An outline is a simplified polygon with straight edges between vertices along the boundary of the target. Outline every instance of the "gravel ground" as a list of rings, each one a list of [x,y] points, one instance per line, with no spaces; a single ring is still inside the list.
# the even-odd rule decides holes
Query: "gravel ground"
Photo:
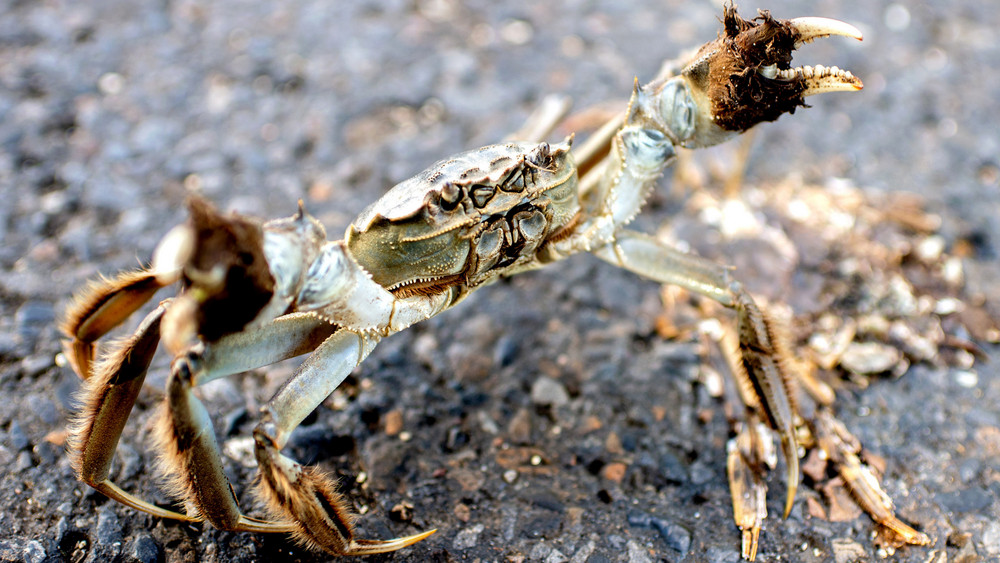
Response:
[[[147,261],[159,237],[185,217],[184,194],[196,188],[224,208],[269,217],[290,215],[299,199],[336,234],[384,190],[441,157],[502,139],[549,93],[569,93],[580,107],[625,98],[635,77],[651,78],[663,59],[716,36],[720,7],[714,2],[553,1],[522,6],[479,1],[215,2],[120,0],[73,2],[8,2],[0,6],[0,383],[5,400],[0,402],[0,561],[320,561],[281,537],[231,533],[161,521],[119,506],[76,482],[61,446],[78,382],[68,368],[57,366],[57,317],[84,281]],[[737,561],[739,535],[730,518],[724,447],[729,431],[721,406],[699,384],[699,343],[690,339],[660,340],[656,327],[663,308],[658,287],[585,256],[484,289],[456,310],[387,340],[293,438],[292,455],[335,471],[364,517],[359,521],[368,537],[387,538],[436,526],[438,533],[413,548],[381,558],[402,561]],[[839,177],[874,198],[896,190],[917,193],[938,217],[945,247],[962,256],[969,302],[1000,303],[1000,190],[1000,110],[999,4],[968,0],[928,4],[845,1],[767,3],[776,16],[821,15],[848,20],[864,30],[865,43],[829,39],[803,49],[796,61],[847,67],[866,81],[863,93],[809,99],[815,107],[761,128],[751,146],[745,182],[760,187],[798,177],[817,184]],[[873,524],[864,516],[835,523],[813,516],[805,504],[819,495],[807,487],[788,520],[767,520],[759,558],[769,561],[1000,561],[1000,389],[995,348],[981,342],[995,362],[960,370],[921,362],[904,375],[843,391],[838,414],[887,465],[886,486],[903,516],[933,538],[934,546],[879,553],[872,543]],[[227,450],[227,468],[246,507],[247,443],[257,408],[294,368],[294,362],[212,384],[202,394]],[[159,503],[170,503],[156,485],[146,423],[160,396],[167,360],[159,356],[119,450],[115,482]],[[658,197],[638,225],[655,232],[678,207]],[[772,478],[770,512],[779,515],[784,488],[778,473]],[[710,151],[707,168],[731,158],[733,145]],[[767,294],[768,278],[750,271],[746,281]]]

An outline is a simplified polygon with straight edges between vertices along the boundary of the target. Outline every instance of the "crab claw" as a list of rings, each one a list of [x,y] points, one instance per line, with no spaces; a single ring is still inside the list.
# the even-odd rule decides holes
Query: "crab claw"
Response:
[[[696,120],[691,136],[680,141],[687,147],[702,147],[716,144],[742,132],[763,121],[773,121],[785,113],[793,113],[797,107],[805,105],[804,96],[836,91],[856,91],[862,89],[862,81],[849,72],[834,66],[791,67],[792,55],[796,48],[817,38],[837,35],[862,39],[861,31],[849,24],[828,18],[808,17],[785,20],[774,19],[768,11],[760,11],[752,21],[739,16],[734,6],[724,7],[724,31],[717,39],[702,46],[691,63],[684,67],[680,75],[695,107]]]
[[[827,67],[817,65],[813,67],[807,66],[781,70],[773,66],[777,78],[805,80],[806,88],[801,95],[805,96],[837,91],[856,91],[863,88],[862,82],[849,71],[842,70],[835,66]],[[855,26],[839,20],[820,17],[802,17],[790,20],[786,23],[797,36],[794,46],[795,49],[818,38],[828,37],[834,35],[863,40],[863,35]]]

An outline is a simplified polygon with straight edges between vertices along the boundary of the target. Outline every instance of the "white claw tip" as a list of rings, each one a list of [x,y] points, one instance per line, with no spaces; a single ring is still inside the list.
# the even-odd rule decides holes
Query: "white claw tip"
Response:
[[[801,17],[790,20],[790,25],[799,33],[799,40],[796,45],[797,48],[801,43],[810,42],[816,38],[834,35],[848,37],[863,41],[863,34],[858,28],[850,24],[836,19],[820,17]]]

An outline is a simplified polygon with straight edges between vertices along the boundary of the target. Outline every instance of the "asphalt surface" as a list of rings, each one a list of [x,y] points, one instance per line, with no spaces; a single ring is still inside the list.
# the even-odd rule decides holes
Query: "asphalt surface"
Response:
[[[184,196],[196,189],[223,208],[266,217],[289,216],[300,198],[334,236],[384,190],[447,155],[504,139],[548,93],[570,94],[579,108],[626,99],[634,77],[652,78],[663,59],[715,37],[722,7],[710,2],[551,2],[524,5],[443,1],[274,2],[9,2],[0,7],[0,466],[0,561],[325,561],[281,537],[231,533],[162,521],[115,504],[76,482],[62,446],[78,380],[60,361],[56,321],[76,288],[147,260],[161,235],[185,218]],[[586,256],[483,289],[457,309],[385,341],[293,439],[291,455],[334,471],[360,512],[364,535],[383,539],[437,527],[437,534],[404,552],[372,559],[405,561],[737,561],[740,534],[731,522],[724,449],[729,430],[720,404],[697,383],[702,363],[696,338],[660,339],[656,329],[664,308],[658,287]],[[866,41],[824,40],[801,50],[797,63],[837,64],[865,80],[864,92],[811,98],[812,107],[760,128],[751,145],[744,183],[761,189],[795,178],[815,184],[850,184],[874,199],[900,190],[917,194],[942,223],[936,231],[964,268],[963,298],[992,312],[1000,301],[1000,165],[998,43],[999,8],[993,3],[964,0],[950,3],[786,2],[739,6],[744,16],[765,7],[779,17],[821,15],[850,21],[862,29]],[[885,485],[903,517],[933,538],[934,546],[880,552],[872,540],[874,526],[866,516],[834,522],[813,515],[806,504],[820,494],[806,486],[788,520],[778,519],[785,485],[775,472],[759,559],[769,561],[1000,561],[1000,386],[994,345],[978,342],[994,361],[958,368],[920,361],[899,377],[875,379],[867,389],[844,385],[837,414],[886,464]],[[255,510],[246,489],[253,477],[247,443],[258,408],[295,367],[290,362],[212,384],[201,393],[226,447],[226,466],[245,509]],[[122,487],[161,504],[171,503],[157,485],[147,423],[160,400],[168,359],[160,355],[127,429],[113,474]],[[660,230],[683,205],[655,197],[638,228]],[[768,274],[750,271],[747,284],[795,303],[795,287],[768,287]],[[731,166],[732,145],[709,152],[702,169]]]

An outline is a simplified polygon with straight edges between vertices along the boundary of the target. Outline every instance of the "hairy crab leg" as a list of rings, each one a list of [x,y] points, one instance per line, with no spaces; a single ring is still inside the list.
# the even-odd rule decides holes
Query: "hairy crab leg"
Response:
[[[931,540],[926,534],[917,531],[897,518],[892,500],[882,488],[877,477],[869,466],[860,460],[861,444],[826,408],[820,408],[812,422],[811,428],[819,446],[836,468],[843,479],[846,487],[860,507],[877,522],[897,535],[906,543],[916,545],[929,545]]]
[[[176,281],[178,274],[158,274],[148,269],[120,273],[114,279],[103,279],[90,285],[76,297],[66,312],[60,329],[68,337],[63,342],[64,353],[70,365],[80,378],[87,379],[93,375],[93,363],[97,355],[96,342],[143,306],[158,290]]]
[[[730,486],[735,521],[742,532],[742,544],[741,549],[743,558],[749,561],[754,561],[757,551],[760,528],[767,515],[766,498],[766,485],[764,481],[764,465],[773,465],[774,459],[768,459],[769,453],[773,453],[773,445],[769,437],[765,435],[765,429],[752,412],[748,419],[738,425],[737,436],[727,441],[727,473]]]
[[[224,473],[216,437],[207,410],[191,391],[196,386],[220,377],[266,365],[312,351],[332,334],[336,327],[310,314],[293,314],[281,317],[259,329],[228,335],[211,344],[198,344],[174,360],[168,381],[166,403],[160,413],[156,427],[162,466],[172,492],[181,496],[193,507],[194,513],[218,528],[233,531],[274,532],[290,532],[295,528],[288,522],[270,522],[247,517],[241,511],[229,482]]]
[[[264,415],[254,431],[255,450],[260,472],[258,496],[263,499],[275,517],[293,524],[296,536],[305,543],[335,555],[365,555],[395,551],[424,539],[437,530],[383,541],[354,538],[352,513],[349,502],[337,491],[333,480],[314,467],[305,467],[280,453],[291,433],[309,413],[313,411],[374,348],[381,338],[341,330],[326,341],[304,362],[292,377],[263,409]]]
[[[155,506],[124,491],[108,479],[110,466],[124,427],[144,381],[151,360],[156,350],[160,335],[160,322],[170,301],[165,301],[145,317],[134,334],[115,348],[97,367],[96,374],[86,379],[81,394],[83,405],[70,430],[70,450],[75,471],[80,479],[106,496],[128,506],[155,516],[188,521],[197,520],[189,516]]]
[[[772,323],[738,281],[733,280],[731,269],[706,259],[678,251],[645,234],[622,229],[616,234],[614,242],[595,250],[594,254],[615,265],[657,282],[678,286],[712,299],[737,312],[739,339],[739,365],[746,371],[763,417],[780,436],[787,467],[787,485],[785,516],[790,510],[799,483],[798,446],[795,434],[794,405],[790,399],[791,378],[787,371],[784,359],[787,355],[775,333]]]

